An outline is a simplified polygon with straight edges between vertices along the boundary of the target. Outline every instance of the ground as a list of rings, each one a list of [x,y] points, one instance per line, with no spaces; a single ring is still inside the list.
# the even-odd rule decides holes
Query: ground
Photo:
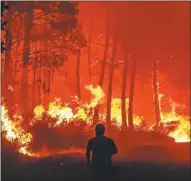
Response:
[[[17,154],[16,152],[15,155],[11,154],[3,154],[2,161],[2,181],[35,181],[39,180],[42,181],[46,181],[50,180],[53,181],[81,180],[85,181],[90,179],[90,170],[86,164],[84,154],[69,154],[55,155],[44,158],[37,159],[33,159],[21,156],[16,156]],[[190,167],[189,160],[183,160],[167,159],[168,155],[167,151],[156,146],[139,146],[132,149],[132,153],[128,152],[134,156],[129,155],[125,157],[117,156],[113,158],[113,164],[120,167],[120,171],[116,178],[113,178],[114,181],[125,180],[173,180],[171,181],[178,180],[184,181],[185,180],[190,180]],[[139,159],[141,158],[141,154],[145,156],[145,159]],[[151,159],[146,159],[150,155]],[[162,158],[164,159],[157,159]]]

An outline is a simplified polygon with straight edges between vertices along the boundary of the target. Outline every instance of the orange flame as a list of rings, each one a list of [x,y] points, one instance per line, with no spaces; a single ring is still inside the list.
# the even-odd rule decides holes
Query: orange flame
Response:
[[[122,109],[121,106],[121,99],[117,98],[113,98],[112,100],[111,109],[111,117],[113,121],[114,119],[114,123],[117,127],[121,127],[122,126],[122,122],[121,109]],[[136,126],[140,125],[141,121],[142,123],[142,118],[141,118],[138,116],[134,115],[133,119],[134,123]],[[129,103],[129,99],[127,97],[126,100],[126,113],[128,108]],[[127,117],[127,124],[128,122],[128,115],[126,115]]]
[[[26,132],[21,126],[22,120],[23,122],[22,117],[17,115],[13,116],[14,120],[10,119],[9,114],[8,116],[8,111],[4,105],[2,107],[1,105],[2,113],[2,121],[1,119],[2,125],[2,131],[6,133],[5,134],[6,139],[12,143],[16,143],[18,148],[19,152],[26,155],[31,156],[34,154],[29,151],[29,144],[32,140],[32,136],[31,134]]]
[[[63,124],[67,124],[71,122],[76,120],[80,120],[84,121],[87,125],[92,126],[93,110],[98,104],[104,104],[104,100],[105,96],[104,91],[99,86],[95,87],[89,85],[84,87],[91,92],[92,98],[89,102],[79,105],[75,114],[73,112],[72,108],[69,107],[69,104],[62,102],[60,98],[55,98],[55,100],[49,103],[47,111],[43,105],[39,105],[35,107],[33,111],[34,116],[29,124],[31,127],[38,121],[47,121],[48,125],[52,127],[57,127]],[[32,134],[27,132],[22,126],[23,120],[22,116],[17,114],[13,115],[12,119],[9,117],[7,108],[2,104],[2,130],[5,137],[8,141],[16,145],[19,152],[25,155],[38,157],[50,155],[56,152],[51,152],[45,148],[38,153],[34,153],[29,150],[29,146],[33,139]],[[182,115],[178,115],[176,112],[176,107],[181,106],[170,99],[171,111],[167,113],[163,113],[161,110],[161,123],[171,123],[173,120],[179,123],[177,127],[172,131],[169,132],[168,136],[174,138],[176,142],[190,142],[190,121],[188,116]],[[117,98],[113,98],[111,106],[111,116],[113,123],[117,128],[121,128],[122,124],[121,109],[121,99]],[[134,115],[134,124],[138,127],[140,127],[143,120],[143,118],[137,115]],[[46,115],[52,118],[56,121],[48,121],[48,119],[43,120],[43,115]],[[106,113],[100,113],[100,117],[104,120]],[[128,109],[129,100],[130,99],[126,98],[126,108]],[[63,153],[64,151],[57,150],[56,153]],[[160,94],[160,101],[164,95]],[[153,130],[152,126],[147,130]]]
[[[167,135],[175,139],[175,142],[190,142],[190,121],[189,116],[183,115],[178,115],[176,112],[176,108],[179,107],[184,107],[184,105],[177,104],[176,102],[172,101],[172,99],[169,99],[171,108],[171,111],[168,113],[161,113],[161,122],[164,123],[172,123],[170,122],[174,121],[178,122],[178,126],[172,131]]]

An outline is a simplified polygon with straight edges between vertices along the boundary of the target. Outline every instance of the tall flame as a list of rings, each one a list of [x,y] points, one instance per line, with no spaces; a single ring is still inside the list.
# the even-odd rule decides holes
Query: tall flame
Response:
[[[167,135],[174,138],[175,140],[175,142],[190,142],[190,121],[189,116],[182,115],[178,115],[176,112],[176,108],[179,107],[184,107],[184,105],[178,104],[175,102],[170,98],[169,101],[171,107],[171,111],[167,113],[161,113],[161,122],[164,123],[170,123],[174,121],[178,122],[178,126],[174,129],[176,130],[170,131],[171,132]]]
[[[111,117],[114,122],[115,125],[119,127],[123,126],[122,125],[122,121],[121,110],[122,109],[121,106],[121,99],[117,98],[113,98],[112,100],[111,109]],[[142,121],[142,120],[143,119],[138,116],[134,115],[133,118],[134,124],[137,126],[139,126]],[[126,109],[128,109],[129,101],[128,97],[127,99],[126,97]],[[127,116],[127,121],[128,119],[128,114]],[[127,110],[126,111],[127,113]],[[127,122],[128,124],[128,121]]]
[[[32,126],[39,121],[43,121],[47,122],[47,125],[53,127],[58,127],[63,124],[66,125],[77,120],[84,121],[88,127],[92,125],[93,112],[95,107],[99,104],[104,104],[104,100],[105,96],[104,91],[99,86],[95,87],[90,85],[84,87],[92,93],[92,98],[90,101],[80,105],[75,109],[71,108],[68,103],[63,103],[60,98],[55,98],[55,100],[49,103],[47,109],[46,109],[44,105],[39,105],[34,108],[33,112],[34,116],[28,126]],[[8,111],[4,104],[1,106],[2,112],[2,132],[6,139],[17,146],[19,152],[26,155],[31,156],[35,156],[37,157],[41,155],[42,150],[38,153],[33,153],[30,149],[30,144],[33,140],[32,134],[26,131],[23,127],[23,119],[21,115],[16,114],[12,116],[12,118],[8,115]],[[182,115],[178,115],[176,112],[176,107],[180,106],[183,107],[183,106],[176,103],[170,99],[171,111],[165,113],[161,111],[161,123],[165,124],[167,123],[171,123],[174,121],[178,122],[178,126],[173,130],[169,131],[168,136],[174,138],[176,142],[190,142],[190,121],[188,116]],[[111,106],[111,114],[112,122],[117,128],[121,128],[122,124],[121,109],[121,99],[117,98],[113,98]],[[141,123],[143,123],[143,118],[137,115],[134,115],[134,123],[137,127],[141,127]],[[106,113],[100,113],[100,117],[104,120]],[[54,154],[45,148],[44,149],[46,154]],[[129,100],[130,99],[126,98],[126,108],[128,109]],[[164,95],[160,94],[160,102],[163,95],[164,98]],[[42,117],[46,114],[46,120]],[[147,130],[153,130],[153,127],[151,127]],[[53,118],[55,119],[48,119],[47,117]],[[63,151],[57,150],[61,153]]]
[[[24,130],[21,125],[22,121],[23,121],[21,116],[16,116],[18,115],[12,116],[16,119],[13,120],[9,117],[8,112],[8,111],[4,105],[2,107],[1,105],[2,115],[2,121],[1,119],[2,125],[2,131],[6,133],[5,134],[6,139],[12,143],[16,143],[17,146],[20,153],[30,156],[34,155],[33,154],[33,153],[29,151],[29,145],[32,140],[32,135]]]

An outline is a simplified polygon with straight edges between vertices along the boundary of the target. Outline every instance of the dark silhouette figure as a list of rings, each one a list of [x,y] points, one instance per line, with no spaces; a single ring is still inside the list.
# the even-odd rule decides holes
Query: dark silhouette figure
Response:
[[[104,135],[105,129],[104,125],[100,124],[99,123],[96,127],[95,132],[96,130],[96,137],[93,138],[88,141],[87,150],[86,152],[87,162],[88,165],[91,166],[93,175],[93,180],[98,181],[106,181],[110,180],[111,175],[112,171],[112,155],[117,153],[118,151],[116,146],[113,140],[105,136]],[[92,157],[90,160],[90,154],[92,151]]]

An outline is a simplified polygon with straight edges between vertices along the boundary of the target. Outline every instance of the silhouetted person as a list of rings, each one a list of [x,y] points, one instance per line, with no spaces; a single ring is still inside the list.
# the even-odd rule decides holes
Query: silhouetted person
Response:
[[[116,146],[113,140],[105,136],[104,137],[105,128],[103,124],[98,124],[96,127],[95,132],[96,130],[96,137],[93,138],[88,141],[87,150],[86,152],[87,162],[89,166],[90,164],[93,172],[93,179],[97,181],[107,181],[111,178],[110,177],[112,170],[112,155],[117,153],[118,151]],[[92,151],[92,157],[90,160],[90,154]]]

